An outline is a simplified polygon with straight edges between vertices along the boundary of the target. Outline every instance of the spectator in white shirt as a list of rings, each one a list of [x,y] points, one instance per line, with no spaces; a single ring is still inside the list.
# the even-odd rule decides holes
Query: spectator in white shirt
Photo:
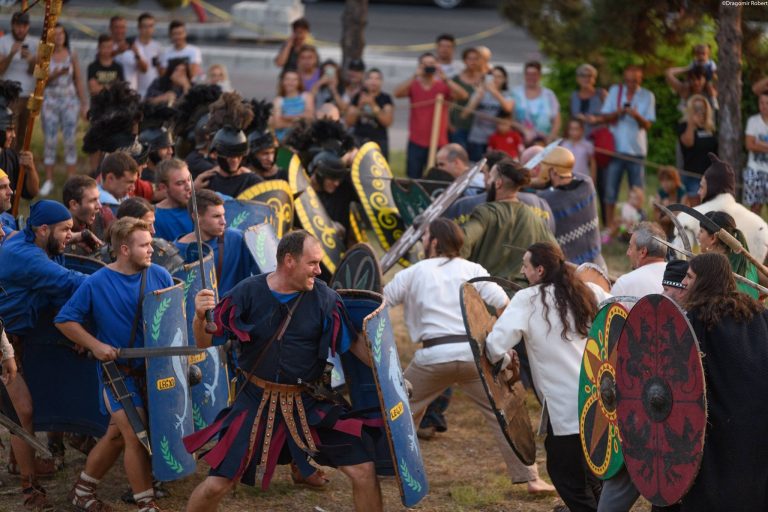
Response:
[[[410,400],[414,423],[418,425],[427,407],[447,387],[457,383],[481,411],[488,425],[494,432],[499,450],[506,463],[511,480],[515,483],[527,482],[529,492],[552,492],[554,488],[539,478],[536,465],[526,466],[518,459],[506,441],[486,395],[476,367],[460,312],[459,288],[468,279],[490,275],[482,266],[459,257],[464,236],[460,228],[451,220],[440,218],[431,222],[422,239],[427,258],[398,273],[384,289],[384,296],[388,305],[404,304],[405,320],[412,342],[423,344],[404,373],[404,377],[413,384],[413,394]],[[509,303],[506,293],[495,283],[478,283],[478,289],[484,300],[500,311]]]
[[[448,33],[439,35],[436,39],[436,44],[435,55],[439,65],[442,69],[446,77],[453,77],[458,75],[461,70],[457,68],[453,61],[456,44],[454,35]]]
[[[113,16],[110,20],[110,32],[113,42],[113,60],[123,68],[123,79],[128,82],[130,86],[133,90],[137,90],[138,84],[138,76],[139,72],[145,72],[149,69],[149,64],[142,52],[135,43],[135,37],[127,38],[127,23],[126,19],[120,16]]]
[[[36,61],[36,54],[28,36],[29,30],[29,14],[21,12],[14,12],[11,21],[11,31],[0,38],[0,78],[21,83],[21,92],[17,100],[10,105],[16,120],[16,133],[20,134],[15,143],[17,149],[21,145],[26,131],[27,105],[29,97],[34,90],[35,84],[33,73]]]
[[[143,99],[150,85],[159,75],[160,59],[163,49],[161,44],[153,39],[155,29],[156,21],[152,14],[145,12],[138,17],[138,36],[134,44],[139,50],[148,64],[145,71],[138,70],[137,79],[137,91]]]
[[[160,74],[164,73],[170,60],[179,59],[186,59],[189,64],[190,73],[194,82],[203,74],[202,67],[202,57],[201,50],[196,46],[187,43],[187,38],[186,27],[183,21],[174,20],[169,23],[169,37],[173,46],[161,54],[160,61]]]

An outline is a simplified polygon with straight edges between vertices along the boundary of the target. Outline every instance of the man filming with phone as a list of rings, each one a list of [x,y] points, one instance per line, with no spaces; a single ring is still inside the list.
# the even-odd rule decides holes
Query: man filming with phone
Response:
[[[0,38],[0,78],[21,83],[21,92],[18,99],[10,105],[16,120],[16,133],[20,134],[15,143],[17,151],[26,129],[26,120],[27,102],[35,86],[35,80],[33,74],[36,58],[36,51],[28,36],[30,26],[29,13],[18,11],[13,14],[11,20],[11,31]]]
[[[656,118],[655,109],[655,98],[652,92],[641,87],[643,76],[643,69],[636,65],[630,65],[625,68],[623,75],[623,83],[612,85],[601,110],[600,122],[609,124],[611,132],[614,138],[616,155],[607,166],[605,179],[604,200],[607,221],[610,228],[614,222],[615,206],[624,171],[628,172],[629,187],[644,187],[644,165],[634,160],[644,160],[648,152],[647,133]]]
[[[439,66],[435,57],[432,53],[424,53],[419,58],[417,71],[411,78],[400,84],[394,89],[394,96],[400,98],[409,98],[411,105],[411,110],[409,122],[409,137],[407,151],[407,173],[409,178],[421,178],[428,159],[432,122],[437,95],[442,95],[445,100],[440,118],[440,131],[438,139],[439,148],[448,143],[447,129],[448,125],[448,106],[450,101],[468,99],[468,93],[459,85],[452,80],[447,78]]]

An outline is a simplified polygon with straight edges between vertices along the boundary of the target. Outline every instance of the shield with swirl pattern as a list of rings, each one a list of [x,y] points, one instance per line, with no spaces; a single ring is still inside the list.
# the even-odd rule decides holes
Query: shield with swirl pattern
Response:
[[[373,227],[379,242],[384,250],[388,251],[391,247],[403,234],[405,227],[392,194],[391,187],[393,176],[388,164],[379,147],[376,143],[370,142],[363,145],[358,152],[353,162],[351,174],[352,180],[366,214]],[[404,266],[409,266],[409,261],[404,258],[400,258],[400,263]]]
[[[289,183],[293,193],[298,194],[294,203],[296,213],[303,228],[320,240],[323,247],[322,263],[331,274],[335,271],[345,250],[343,237],[330,217],[310,183],[310,179],[302,166],[298,156],[294,155],[289,167]]]
[[[276,216],[275,229],[278,240],[291,230],[293,224],[294,206],[293,193],[288,182],[284,180],[275,179],[273,180],[266,180],[247,189],[236,198],[242,200],[253,200],[265,203],[271,207]]]

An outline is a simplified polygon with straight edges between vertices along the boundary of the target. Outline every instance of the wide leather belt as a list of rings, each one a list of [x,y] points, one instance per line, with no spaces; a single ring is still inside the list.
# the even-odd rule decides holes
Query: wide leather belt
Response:
[[[466,334],[464,335],[455,335],[443,336],[423,341],[423,348],[428,348],[440,345],[458,343],[463,343],[468,342],[468,338]]]
[[[255,376],[250,376],[249,381],[264,390],[251,431],[249,442],[249,459],[246,466],[250,463],[254,453],[254,449],[261,419],[264,409],[268,407],[261,457],[257,469],[257,475],[263,475],[268,456],[275,423],[278,404],[289,433],[296,444],[302,451],[311,454],[317,453],[317,449],[310,431],[301,397],[303,387],[299,385],[280,384],[266,381]],[[294,416],[294,411],[298,414],[303,435],[303,440],[298,431]]]

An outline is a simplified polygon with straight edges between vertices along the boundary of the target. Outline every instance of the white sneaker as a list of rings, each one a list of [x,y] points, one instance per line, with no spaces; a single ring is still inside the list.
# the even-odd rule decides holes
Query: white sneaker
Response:
[[[54,186],[54,184],[52,180],[46,180],[42,186],[41,187],[39,192],[41,196],[49,196],[53,190]]]

